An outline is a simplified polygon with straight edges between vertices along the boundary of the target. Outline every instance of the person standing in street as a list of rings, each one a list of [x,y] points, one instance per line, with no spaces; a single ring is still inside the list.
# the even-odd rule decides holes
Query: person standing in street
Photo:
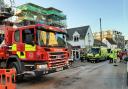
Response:
[[[113,51],[112,55],[113,53],[113,58],[114,66],[118,66],[117,63],[117,50],[113,50]]]
[[[123,57],[122,51],[119,51],[118,56],[120,60],[121,63],[123,60],[122,56]]]
[[[84,51],[81,51],[80,56],[80,58],[81,62],[85,62],[85,55]]]
[[[109,63],[113,63],[113,54],[111,50],[109,57]]]

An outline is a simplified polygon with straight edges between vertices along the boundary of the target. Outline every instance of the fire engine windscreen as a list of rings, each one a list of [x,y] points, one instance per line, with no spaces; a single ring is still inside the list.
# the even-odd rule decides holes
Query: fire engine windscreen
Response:
[[[59,47],[65,47],[66,45],[66,38],[65,34],[61,33],[53,32],[48,31],[38,30],[38,44],[41,46],[46,46]]]

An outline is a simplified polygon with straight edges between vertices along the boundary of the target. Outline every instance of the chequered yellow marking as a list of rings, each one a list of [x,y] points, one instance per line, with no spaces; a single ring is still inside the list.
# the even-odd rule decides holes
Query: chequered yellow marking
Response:
[[[25,44],[25,51],[36,51],[36,45],[33,46],[28,44]]]
[[[12,51],[17,51],[17,46],[18,45],[14,44],[12,46]]]
[[[24,51],[22,56],[20,51],[17,51],[17,54],[19,58],[24,59],[26,58],[26,53]]]

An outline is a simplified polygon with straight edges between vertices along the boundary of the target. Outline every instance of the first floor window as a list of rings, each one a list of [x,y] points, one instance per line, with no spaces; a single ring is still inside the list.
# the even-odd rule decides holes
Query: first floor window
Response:
[[[78,36],[74,36],[74,42],[78,42],[79,41],[79,37]]]

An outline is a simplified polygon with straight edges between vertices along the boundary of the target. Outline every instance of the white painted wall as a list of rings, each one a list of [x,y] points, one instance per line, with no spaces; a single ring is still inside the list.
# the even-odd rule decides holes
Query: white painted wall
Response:
[[[85,45],[84,40],[80,40],[76,42],[75,43],[72,39],[72,41],[68,41],[68,43],[69,43],[73,46],[80,46],[81,48],[85,48]]]
[[[117,45],[113,45],[108,42],[109,41],[105,39],[104,38],[102,42],[108,46],[106,47],[113,49],[117,48]]]
[[[85,48],[89,46],[88,38],[89,40],[90,38],[90,46],[93,46],[94,42],[94,38],[91,30],[90,27],[86,34],[85,38],[81,40],[80,38],[79,41],[75,42],[74,43],[74,39],[70,41],[67,42],[73,46],[80,46],[81,48]],[[75,36],[79,36],[81,35],[77,32],[74,32],[73,36],[71,37]],[[75,51],[79,52],[79,58],[74,60],[78,60],[80,57],[80,50],[73,50],[71,51]],[[87,35],[89,32],[89,36]],[[73,55],[72,54],[72,56],[73,56]]]
[[[77,36],[80,37],[80,35],[76,30],[73,35],[73,36]]]
[[[85,47],[91,45],[89,46],[93,46],[94,42],[94,39],[90,26],[86,34],[85,39]],[[89,41],[90,39],[90,43]],[[89,35],[88,36],[88,34],[89,34]]]
[[[89,41],[87,40],[90,40],[90,46],[93,46],[94,42],[94,40],[93,35],[91,30],[90,27],[86,34],[85,39],[81,40],[80,38],[79,41],[75,42],[73,41],[75,40],[69,41],[67,42],[69,43],[73,46],[81,46],[79,47],[84,48],[88,46],[89,46]],[[77,33],[79,32],[75,32],[73,35],[73,36],[78,35],[80,36],[81,35]],[[89,37],[88,35],[89,32]]]

